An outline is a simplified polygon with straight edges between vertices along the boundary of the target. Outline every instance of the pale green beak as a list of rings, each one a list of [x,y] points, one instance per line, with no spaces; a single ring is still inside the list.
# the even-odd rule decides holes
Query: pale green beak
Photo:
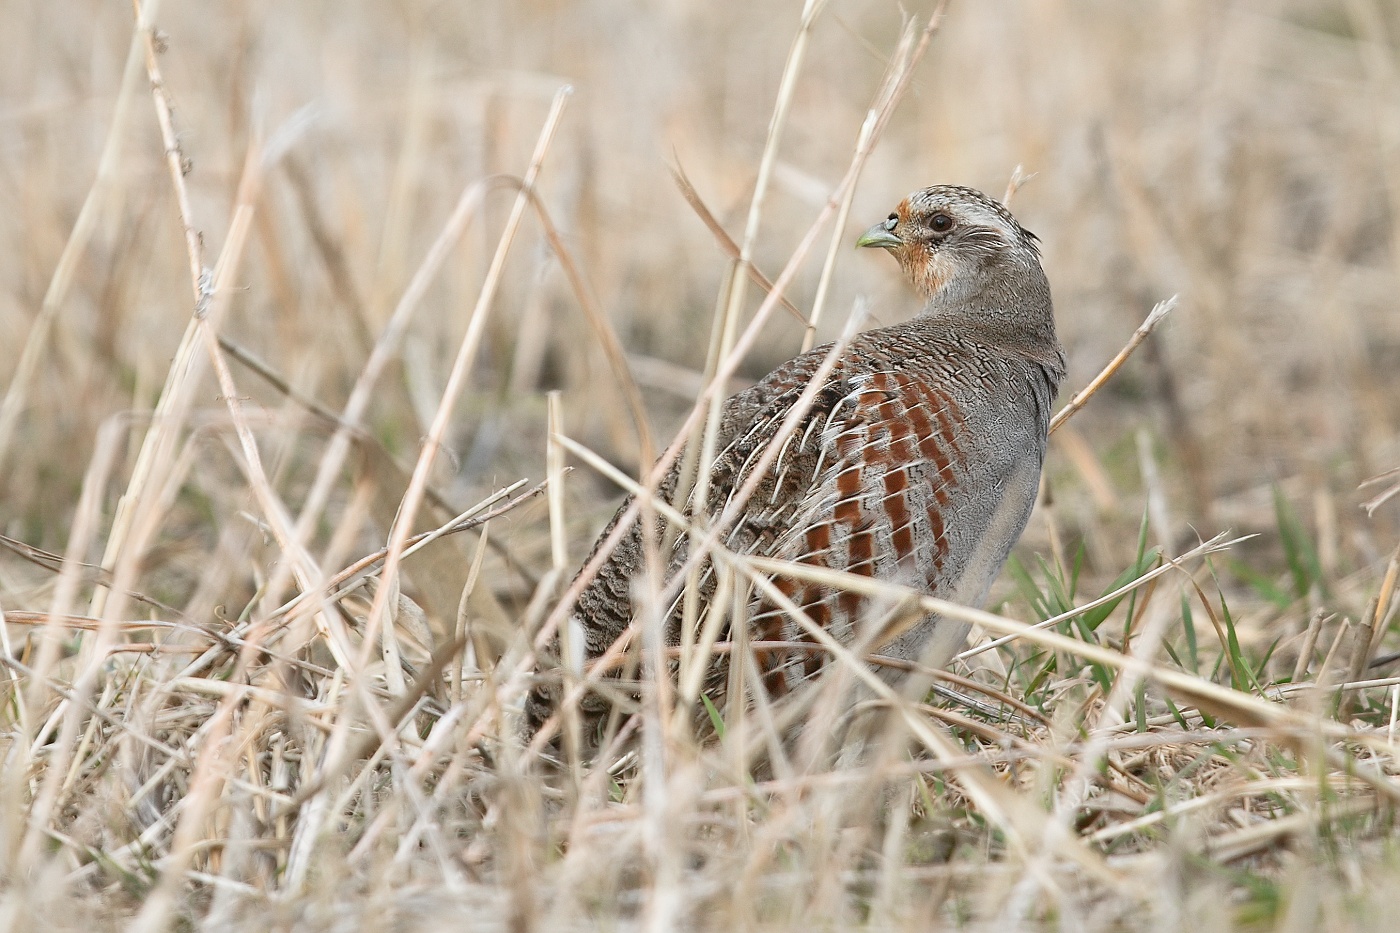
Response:
[[[904,245],[902,241],[885,227],[886,222],[882,221],[869,228],[856,242],[856,247],[875,247],[887,249],[894,249]]]

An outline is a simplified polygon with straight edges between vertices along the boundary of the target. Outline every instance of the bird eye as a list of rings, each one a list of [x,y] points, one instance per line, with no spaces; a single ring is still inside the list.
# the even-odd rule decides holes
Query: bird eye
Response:
[[[953,226],[953,221],[951,217],[944,213],[937,213],[932,216],[929,222],[929,227],[935,232],[944,233],[950,230]]]
[[[898,215],[895,213],[891,213],[883,225],[884,229],[888,231],[893,231],[898,222]]]

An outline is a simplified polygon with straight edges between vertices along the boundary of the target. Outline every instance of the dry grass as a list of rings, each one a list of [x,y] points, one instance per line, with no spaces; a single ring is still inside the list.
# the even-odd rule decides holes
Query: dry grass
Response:
[[[1396,927],[1397,653],[1400,434],[1400,12],[1382,0],[953,3],[935,33],[933,5],[851,0],[809,4],[671,3],[144,3],[154,33],[121,4],[10,0],[0,14],[0,337],[8,347],[0,414],[5,549],[0,554],[0,919],[5,929],[272,930],[623,928],[1384,930]],[[807,702],[729,710],[716,740],[697,741],[687,701],[700,646],[680,650],[680,685],[647,676],[605,767],[585,768],[568,714],[560,749],[521,743],[514,727],[536,644],[565,616],[571,575],[615,501],[677,437],[703,436],[715,401],[807,344],[915,310],[889,261],[849,250],[854,234],[913,188],[939,180],[1015,190],[1017,165],[1037,175],[1014,194],[1017,215],[1042,237],[1076,389],[1124,347],[1156,301],[1180,294],[1175,311],[1053,440],[1044,501],[986,613],[942,606],[979,624],[952,674],[915,673],[927,691],[892,693],[854,653],[816,640],[835,660]],[[804,570],[713,553],[731,593]],[[655,658],[655,613],[643,608],[637,642]],[[897,626],[913,597],[875,590]],[[805,720],[802,742],[777,736]]]

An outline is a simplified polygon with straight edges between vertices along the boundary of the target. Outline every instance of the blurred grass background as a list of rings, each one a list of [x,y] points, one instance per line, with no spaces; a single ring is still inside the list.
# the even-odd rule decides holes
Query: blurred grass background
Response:
[[[1159,298],[1184,295],[1171,321],[1075,426],[1102,472],[1097,505],[1137,512],[1135,430],[1147,427],[1167,464],[1169,541],[1190,535],[1188,525],[1235,526],[1272,518],[1267,486],[1281,482],[1304,512],[1335,515],[1335,539],[1352,546],[1375,534],[1355,508],[1357,482],[1397,462],[1400,354],[1393,199],[1400,188],[1393,6],[1357,3],[1016,3],[956,6],[864,176],[851,217],[852,234],[914,188],[939,181],[975,185],[999,196],[1017,165],[1037,176],[1015,198],[1015,211],[1043,240],[1074,385],[1098,370]],[[682,377],[701,368],[724,262],[709,233],[677,194],[666,164],[677,161],[733,236],[741,225],[797,10],[781,4],[376,4],[231,4],[210,8],[170,2],[159,15],[171,49],[163,62],[187,159],[196,222],[217,250],[248,141],[309,106],[311,124],[268,183],[226,331],[301,388],[335,408],[463,185],[496,172],[520,172],[556,86],[569,82],[577,91],[541,184],[545,198],[630,353],[662,424],[692,388]],[[133,105],[95,235],[75,274],[23,415],[21,453],[5,465],[6,531],[42,546],[61,546],[74,493],[103,420],[152,405],[189,309],[175,213],[149,106]],[[17,49],[4,64],[1,327],[6,346],[23,346],[108,134],[131,14],[122,4],[13,3],[3,13]],[[526,228],[438,480],[477,492],[506,476],[542,474],[542,392],[563,388],[567,427],[635,473],[636,445],[611,379],[539,231]],[[762,227],[756,264],[774,274],[839,176],[902,21],[893,3],[835,3],[814,30]],[[440,276],[405,341],[402,367],[373,404],[374,432],[396,451],[412,453],[432,411],[509,200],[498,194]],[[824,338],[833,337],[856,294],[870,296],[876,322],[908,317],[917,305],[881,256],[841,255]],[[744,369],[754,379],[798,348],[800,323],[776,322]],[[792,301],[809,305],[819,264],[809,262]],[[1090,540],[1104,545],[1091,509],[1073,508]],[[246,389],[268,407],[280,400],[248,377]],[[1055,490],[1072,497],[1088,486],[1069,475]],[[1051,471],[1078,473],[1063,455]]]
[[[1082,546],[1084,578],[1102,586],[1134,561],[1145,510],[1152,540],[1171,553],[1224,529],[1257,533],[1220,572],[1246,646],[1259,651],[1303,631],[1316,610],[1360,618],[1400,532],[1395,499],[1368,518],[1361,482],[1400,463],[1400,8],[1387,0],[964,0],[955,3],[864,174],[851,213],[849,239],[918,186],[967,183],[1000,197],[1018,166],[1035,176],[1013,197],[1016,216],[1041,237],[1074,388],[1095,375],[1158,300],[1180,293],[1181,305],[1110,385],[1056,437],[1048,466],[1048,497],[1018,553],[1071,563]],[[698,391],[727,259],[677,190],[668,165],[679,164],[731,236],[742,229],[782,70],[802,5],[681,0],[481,3],[164,0],[156,19],[195,219],[212,258],[223,243],[248,146],[295,124],[291,149],[269,172],[222,334],[257,355],[299,391],[338,411],[386,321],[465,185],[494,174],[522,172],[557,87],[575,90],[543,171],[539,191],[623,343],[661,439]],[[20,407],[0,469],[0,530],[14,539],[62,553],[103,424],[125,437],[99,509],[110,518],[192,308],[189,278],[171,186],[143,73],[125,111],[115,113],[133,20],[129,5],[88,0],[6,0],[0,17],[0,346],[0,378]],[[623,398],[538,225],[528,220],[513,250],[480,355],[431,481],[459,508],[520,477],[545,477],[545,392],[561,389],[565,430],[635,475],[643,467]],[[763,218],[755,265],[775,276],[839,179],[908,12],[928,15],[930,3],[832,0],[815,23]],[[277,556],[237,467],[218,387],[207,377],[193,413],[192,465],[141,560],[140,590],[204,623],[235,616],[255,600]],[[513,196],[495,193],[436,278],[366,416],[370,431],[390,454],[412,464],[431,419]],[[273,482],[287,503],[304,497],[330,429],[235,363]],[[551,556],[542,500],[497,522],[483,580],[508,610],[522,609]],[[840,252],[821,339],[833,339],[857,298],[868,298],[875,322],[895,322],[918,309],[887,257]],[[382,546],[406,478],[368,455],[351,463],[312,549],[324,553],[357,481],[376,489],[372,515],[349,533],[354,555]],[[472,555],[470,542],[406,566],[406,586],[438,630],[450,628]],[[31,383],[12,377],[88,193],[95,192],[96,227],[61,294]],[[568,477],[570,560],[577,562],[618,498],[612,486],[581,468]],[[0,558],[0,606],[42,611],[57,578],[9,553]],[[741,372],[753,380],[798,350],[803,325],[780,313]],[[821,264],[809,259],[788,297],[809,308]],[[108,176],[94,175],[110,134],[120,142]],[[1009,580],[997,590],[1010,613],[1026,611]],[[84,559],[102,562],[100,534]]]

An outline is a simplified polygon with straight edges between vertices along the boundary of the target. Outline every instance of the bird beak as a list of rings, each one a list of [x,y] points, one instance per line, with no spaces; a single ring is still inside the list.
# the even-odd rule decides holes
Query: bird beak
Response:
[[[887,249],[893,249],[903,246],[903,241],[885,228],[885,222],[880,222],[869,228],[856,242],[856,247],[877,247]]]

